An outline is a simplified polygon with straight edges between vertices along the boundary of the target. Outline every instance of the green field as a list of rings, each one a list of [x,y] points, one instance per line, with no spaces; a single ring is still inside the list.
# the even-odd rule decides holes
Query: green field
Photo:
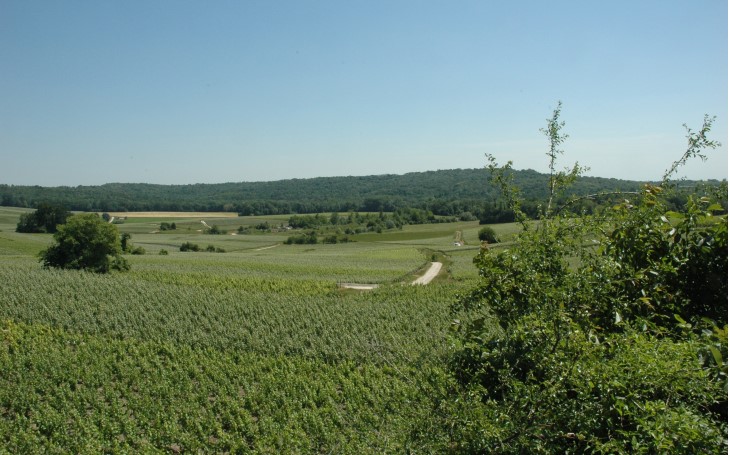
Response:
[[[49,234],[21,234],[13,232],[22,209],[0,208],[0,313],[2,345],[0,349],[0,446],[9,453],[56,452],[131,452],[338,453],[429,452],[438,446],[428,428],[433,411],[428,378],[442,374],[448,349],[449,307],[457,293],[471,288],[478,274],[471,262],[479,247],[476,222],[409,226],[401,230],[355,236],[356,242],[332,245],[283,245],[287,232],[207,235],[199,218],[129,219],[118,228],[132,235],[132,244],[145,248],[147,255],[128,255],[131,271],[104,275],[75,271],[42,269],[36,254],[53,240]],[[427,287],[407,285],[435,255],[447,261],[441,276]],[[287,217],[203,219],[230,232],[265,221],[279,226]],[[225,249],[225,253],[179,252],[179,246],[186,241]],[[337,288],[339,282],[376,283],[381,287],[365,293]],[[177,223],[177,230],[157,232],[161,221]],[[453,246],[458,230],[466,245]]]

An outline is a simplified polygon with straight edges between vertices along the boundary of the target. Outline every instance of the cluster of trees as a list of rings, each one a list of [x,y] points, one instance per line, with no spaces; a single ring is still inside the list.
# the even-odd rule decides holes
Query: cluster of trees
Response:
[[[523,230],[509,249],[483,249],[475,261],[480,273],[480,285],[453,305],[454,352],[450,364],[454,393],[439,404],[456,451],[470,453],[726,453],[728,428],[727,325],[727,187],[690,197],[682,209],[674,210],[675,189],[669,179],[681,164],[718,144],[706,138],[712,121],[706,118],[700,132],[688,131],[688,152],[667,171],[661,184],[647,184],[638,195],[625,195],[600,215],[576,217],[559,210],[555,203],[560,192],[568,187],[581,168],[558,173],[554,164],[564,137],[557,107],[545,131],[551,141],[551,189],[536,222],[529,222],[510,178],[509,164],[500,168],[493,160],[490,168]]]
[[[320,239],[316,231],[310,231],[305,233],[288,237],[284,243],[288,245],[295,244],[315,244],[319,243],[328,244],[347,243],[351,241],[347,235],[329,234],[325,235]]]
[[[106,273],[112,270],[127,270],[131,267],[121,254],[145,254],[144,248],[131,244],[131,234],[125,233],[120,235],[115,225],[109,223],[108,220],[93,213],[87,213],[73,215],[61,206],[43,203],[33,212],[22,214],[16,228],[16,232],[29,233],[53,233],[54,244],[40,252],[40,260],[45,267],[72,269],[82,269],[100,273]]]
[[[64,224],[71,213],[62,206],[45,203],[41,203],[34,212],[22,214],[16,228],[16,232],[29,233],[56,233],[58,225]]]
[[[430,211],[412,208],[398,209],[391,213],[380,212],[376,213],[370,213],[350,212],[346,217],[334,211],[329,217],[322,214],[308,215],[294,215],[289,218],[288,225],[295,229],[315,229],[332,226],[346,226],[353,234],[355,229],[360,228],[358,232],[372,231],[401,228],[405,225],[452,222],[460,219],[455,217],[437,217]],[[469,214],[464,215],[471,220],[475,218]]]
[[[199,252],[203,251],[208,252],[225,253],[225,249],[218,247],[213,246],[215,245],[209,245],[203,249],[197,244],[190,242],[185,242],[180,246],[179,251],[184,252]]]

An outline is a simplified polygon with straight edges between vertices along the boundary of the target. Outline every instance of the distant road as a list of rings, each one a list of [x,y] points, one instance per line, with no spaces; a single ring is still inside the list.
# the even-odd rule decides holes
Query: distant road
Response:
[[[430,268],[426,272],[424,275],[415,280],[410,284],[415,285],[424,285],[428,284],[437,276],[440,271],[442,267],[442,263],[438,262],[431,262]]]

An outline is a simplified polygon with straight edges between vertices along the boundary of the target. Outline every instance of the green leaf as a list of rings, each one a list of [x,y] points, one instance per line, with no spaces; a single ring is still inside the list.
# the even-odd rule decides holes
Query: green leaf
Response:
[[[722,356],[719,350],[715,347],[714,346],[710,346],[709,348],[712,355],[715,361],[715,362],[718,366],[722,366],[723,365],[723,361]]]
[[[716,203],[715,203],[711,205],[705,209],[711,212],[714,211],[722,211],[724,210],[722,206],[720,204]]]

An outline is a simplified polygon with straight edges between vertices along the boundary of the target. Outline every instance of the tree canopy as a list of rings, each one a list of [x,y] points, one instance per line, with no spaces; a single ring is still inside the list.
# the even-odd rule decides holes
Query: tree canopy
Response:
[[[504,209],[491,204],[499,198],[499,189],[491,184],[483,169],[458,169],[390,175],[334,177],[284,180],[271,182],[244,182],[213,184],[167,185],[111,183],[99,186],[58,187],[21,186],[0,184],[0,199],[4,206],[33,207],[42,202],[62,204],[72,210],[85,211],[228,211],[248,215],[324,213],[357,211],[362,212],[392,212],[400,208],[416,208],[430,211],[437,215],[457,216],[464,212],[471,212],[479,218],[486,207],[491,212]],[[594,177],[581,177],[573,187],[575,192],[582,195],[615,190],[635,191],[640,188],[640,182]],[[533,201],[544,198],[550,176],[531,170],[514,170],[515,182],[521,189],[526,200]]]
[[[48,248],[41,252],[40,259],[45,267],[51,267],[69,269],[83,269],[105,274],[111,270],[127,270],[129,266],[126,260],[121,256],[122,250],[118,231],[115,225],[103,221],[100,217],[95,214],[88,213],[75,215],[68,218],[66,224],[58,226],[58,230],[54,235],[55,243]]]
[[[42,203],[37,206],[36,212],[22,214],[16,228],[16,232],[29,233],[39,233],[43,232],[50,233],[55,233],[58,225],[65,223],[67,218],[71,215],[62,205],[54,205],[46,203]]]

